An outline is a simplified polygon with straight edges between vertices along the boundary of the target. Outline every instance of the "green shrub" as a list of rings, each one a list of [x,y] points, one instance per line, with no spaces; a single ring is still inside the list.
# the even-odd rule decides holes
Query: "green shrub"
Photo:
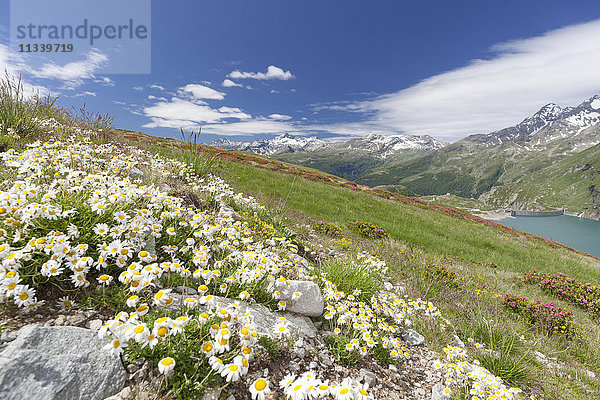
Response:
[[[348,222],[348,226],[351,230],[360,235],[369,238],[376,239],[385,238],[389,237],[388,231],[385,229],[374,224],[369,222],[357,221]]]
[[[331,352],[338,361],[344,365],[352,367],[362,358],[358,351],[348,351],[345,346],[350,343],[351,339],[346,336],[342,335],[338,335],[332,334],[325,339],[326,344]]]

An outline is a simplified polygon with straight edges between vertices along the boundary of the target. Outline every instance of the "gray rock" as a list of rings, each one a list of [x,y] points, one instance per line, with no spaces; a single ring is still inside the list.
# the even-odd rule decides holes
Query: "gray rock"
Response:
[[[454,336],[454,340],[457,346],[460,347],[464,348],[465,346],[464,342],[461,340],[459,336],[455,335]]]
[[[408,330],[403,331],[402,336],[403,341],[409,346],[418,346],[423,344],[425,340],[424,336],[423,336],[417,332],[411,329],[406,329]]]
[[[436,383],[432,388],[431,400],[446,400],[450,398],[450,395],[447,395],[444,391],[444,386],[440,383]]]
[[[204,397],[203,395],[202,400],[219,400],[221,394],[221,390],[219,389],[213,389],[205,392]]]
[[[290,260],[299,265],[300,265],[305,268],[309,268],[310,264],[305,258],[297,254],[291,254],[289,257]]]
[[[389,282],[385,282],[384,281],[383,286],[386,291],[392,291],[394,288],[393,284]]]
[[[308,369],[311,370],[316,370],[319,366],[319,364],[317,362],[313,361],[312,360],[309,364]]]
[[[29,325],[20,330],[19,336],[0,352],[0,399],[38,399],[42,400],[61,399],[103,399],[121,391],[127,378],[120,358],[101,348],[107,343],[98,338],[95,332],[83,328],[73,327],[46,327],[35,325]]]
[[[125,400],[129,400],[134,398],[135,394],[129,386],[125,386],[119,394],[122,399]]]
[[[78,326],[83,326],[86,320],[86,318],[83,314],[79,313],[78,314],[67,316],[66,321],[67,325]]]
[[[5,332],[4,331],[0,337],[0,343],[6,343],[14,341],[17,338],[18,334],[18,330],[12,330],[14,331]]]
[[[143,249],[147,251],[151,254],[156,254],[156,240],[154,236],[149,233],[145,235],[145,243]]]
[[[88,328],[92,330],[93,331],[98,331],[103,325],[103,321],[99,319],[97,319],[89,321],[88,326]]]
[[[306,350],[302,347],[298,347],[293,349],[294,353],[298,358],[303,359],[306,357]]]
[[[222,205],[220,209],[220,213],[225,217],[227,218],[231,218],[236,221],[242,220],[241,219],[241,217],[239,213],[238,213],[232,208],[231,207]]]
[[[168,193],[172,191],[173,190],[167,183],[163,182],[158,186],[159,191],[163,192],[164,193]]]
[[[281,294],[281,299],[288,303],[287,310],[295,313],[312,317],[318,317],[322,315],[324,307],[324,301],[320,289],[316,283],[308,281],[291,280],[289,287],[287,285],[280,290]],[[293,303],[292,296],[294,292],[299,292],[303,295]]]
[[[185,295],[197,295],[198,293],[199,292],[195,289],[190,287],[182,286],[176,286],[175,289],[178,293],[181,293]]]
[[[66,316],[64,315],[60,315],[55,319],[54,324],[56,326],[60,326],[65,324],[66,322]]]
[[[135,167],[132,167],[129,171],[129,175],[130,179],[135,180],[143,180],[145,179],[145,175],[144,172],[139,169]]]
[[[377,378],[376,374],[364,368],[360,368],[362,369],[359,372],[359,380],[361,380],[365,383],[368,384],[369,387],[373,387],[376,383],[377,382]]]
[[[265,335],[275,339],[274,326],[278,323],[281,315],[273,312],[261,304],[249,304],[243,301],[216,296],[214,296],[215,306],[224,308],[234,303],[238,304],[241,316],[247,312],[251,314],[254,319],[257,334],[261,336]],[[283,315],[289,323],[289,328],[292,334],[296,336],[309,337],[315,337],[317,334],[317,330],[310,318],[303,316],[290,313],[283,313]],[[177,308],[182,302],[183,296],[172,292],[171,295],[174,299],[171,308]],[[185,296],[199,299],[200,296],[195,296]],[[200,306],[201,309],[206,307]]]
[[[288,368],[290,372],[295,373],[299,372],[301,367],[300,366],[297,362],[293,361],[290,361],[288,365]]]

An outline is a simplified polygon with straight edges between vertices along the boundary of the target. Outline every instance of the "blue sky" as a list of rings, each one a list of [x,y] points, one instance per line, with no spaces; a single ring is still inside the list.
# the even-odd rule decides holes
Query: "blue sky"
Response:
[[[470,134],[490,132],[516,123],[551,101],[564,106],[577,104],[600,91],[600,6],[597,1],[372,1],[155,1],[151,2],[151,74],[107,74],[111,56],[100,51],[76,54],[69,64],[54,63],[49,67],[33,68],[26,58],[9,58],[9,0],[0,0],[0,68],[17,75],[20,71],[26,84],[59,96],[61,105],[79,108],[85,103],[87,110],[114,115],[114,126],[160,136],[179,137],[179,127],[188,130],[202,128],[204,142],[224,136],[246,140],[285,133],[341,138],[378,133],[428,134],[444,141],[453,141]]]

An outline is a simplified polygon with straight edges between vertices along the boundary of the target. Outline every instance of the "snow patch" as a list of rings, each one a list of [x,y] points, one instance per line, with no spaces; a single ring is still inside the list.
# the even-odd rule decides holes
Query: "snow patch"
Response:
[[[594,109],[600,109],[600,99],[595,99],[590,103],[590,107]]]

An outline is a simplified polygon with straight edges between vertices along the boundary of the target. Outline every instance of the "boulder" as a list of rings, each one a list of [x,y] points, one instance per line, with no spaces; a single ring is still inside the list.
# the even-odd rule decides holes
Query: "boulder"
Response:
[[[0,353],[0,398],[5,399],[55,400],[64,399],[103,399],[121,391],[125,383],[126,373],[120,358],[101,348],[107,343],[98,338],[96,332],[83,328],[68,326],[52,326],[28,325],[21,329],[16,339],[9,343]]]
[[[315,337],[317,334],[317,330],[311,319],[305,316],[293,314],[288,312],[280,314],[270,310],[262,304],[252,304],[239,300],[217,296],[213,296],[215,306],[219,308],[225,308],[234,303],[239,304],[239,312],[241,316],[248,312],[252,316],[259,336],[268,336],[272,338],[276,336],[273,329],[279,321],[279,317],[283,315],[289,324],[289,328],[293,335],[305,337]],[[172,292],[171,295],[174,300],[170,308],[175,309],[183,302],[183,298],[190,297],[200,299],[198,295],[185,296]],[[200,309],[207,307],[200,305]]]
[[[283,287],[280,291],[282,300],[286,301],[287,305],[286,311],[287,310],[294,313],[311,317],[318,317],[323,314],[324,306],[324,301],[320,289],[316,283],[309,281],[291,280],[289,286]],[[301,297],[294,302],[292,296],[294,292],[298,292],[302,293]]]
[[[417,332],[412,329],[408,329],[403,331],[402,336],[402,340],[409,346],[418,346],[423,344],[425,340],[424,336],[423,336]]]
[[[139,169],[135,167],[132,167],[129,171],[129,176],[131,180],[143,180],[145,179],[145,175],[144,172]]]

